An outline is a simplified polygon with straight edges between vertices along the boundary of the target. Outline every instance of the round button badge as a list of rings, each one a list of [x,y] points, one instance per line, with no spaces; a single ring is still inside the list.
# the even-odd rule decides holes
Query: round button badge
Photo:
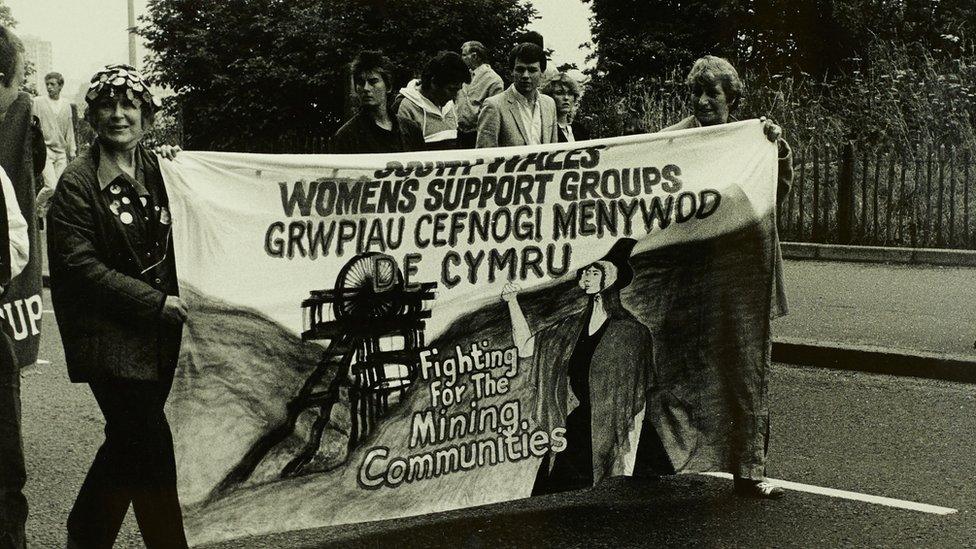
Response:
[[[127,212],[122,212],[120,215],[120,219],[122,223],[128,225],[132,223],[133,221],[133,217],[131,213]]]

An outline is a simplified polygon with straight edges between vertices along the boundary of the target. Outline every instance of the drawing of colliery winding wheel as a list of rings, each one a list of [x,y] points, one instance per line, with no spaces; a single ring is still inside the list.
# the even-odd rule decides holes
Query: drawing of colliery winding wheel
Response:
[[[432,312],[424,305],[435,298],[436,282],[407,283],[396,261],[389,255],[377,252],[364,252],[353,257],[340,269],[333,288],[310,291],[309,297],[302,302],[304,322],[302,341],[327,341],[320,362],[307,378],[297,394],[287,403],[287,417],[260,437],[213,491],[213,496],[224,493],[249,479],[259,464],[280,445],[288,445],[301,414],[314,415],[304,445],[281,470],[281,477],[302,475],[312,466],[332,418],[332,410],[347,393],[350,422],[347,443],[347,454],[366,439],[375,425],[397,404],[416,379],[422,350],[426,349],[424,330]]]
[[[400,292],[403,288],[403,276],[395,261],[388,256],[377,252],[368,252],[361,254],[345,265],[337,276],[333,306],[333,313],[337,319],[380,319],[391,318],[401,313],[405,305]]]

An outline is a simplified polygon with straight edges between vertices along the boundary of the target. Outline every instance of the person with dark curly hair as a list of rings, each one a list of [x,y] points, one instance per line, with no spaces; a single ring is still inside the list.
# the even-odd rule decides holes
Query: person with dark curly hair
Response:
[[[460,55],[454,52],[441,51],[426,64],[419,80],[413,80],[400,90],[397,100],[396,110],[403,148],[407,151],[455,149],[459,147],[458,126],[458,114],[454,104],[462,87],[471,80],[471,75]]]
[[[356,93],[359,103],[359,111],[338,130],[329,142],[329,152],[339,154],[400,152],[402,147],[396,115],[389,109],[390,97],[393,89],[393,65],[381,52],[368,50],[360,53],[351,64],[351,72]]]

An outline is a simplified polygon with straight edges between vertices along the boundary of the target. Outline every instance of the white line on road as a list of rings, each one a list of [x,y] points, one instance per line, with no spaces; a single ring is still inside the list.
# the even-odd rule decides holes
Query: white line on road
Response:
[[[957,509],[950,508],[885,497],[811,485],[776,479],[768,478],[769,482],[784,489],[864,502],[909,510],[939,515],[945,515],[957,513]],[[731,479],[732,475],[728,473],[714,472],[704,472],[700,475]]]

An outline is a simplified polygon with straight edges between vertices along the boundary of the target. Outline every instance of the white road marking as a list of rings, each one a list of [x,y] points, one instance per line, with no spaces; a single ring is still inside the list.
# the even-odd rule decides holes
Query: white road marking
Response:
[[[811,485],[776,479],[768,478],[769,482],[784,489],[864,502],[909,510],[939,515],[947,515],[957,513],[957,509],[950,508],[885,497]],[[728,473],[714,472],[704,472],[699,474],[732,480],[732,475]]]

